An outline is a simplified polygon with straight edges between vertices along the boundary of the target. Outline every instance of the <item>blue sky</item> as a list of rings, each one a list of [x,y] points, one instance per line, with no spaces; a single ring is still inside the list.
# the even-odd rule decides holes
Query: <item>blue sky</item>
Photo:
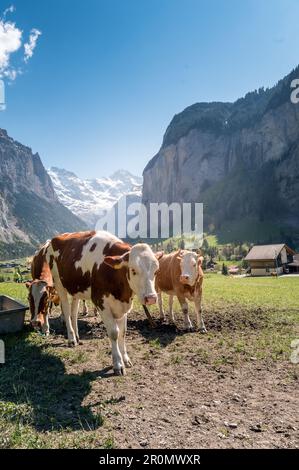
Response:
[[[23,67],[23,73],[10,84],[6,84],[7,111],[0,112],[0,126],[6,129],[11,136],[38,151],[46,167],[57,166],[72,170],[82,177],[92,177],[108,175],[121,167],[139,175],[148,161],[159,150],[166,127],[174,115],[193,103],[201,101],[231,101],[260,86],[272,86],[299,63],[298,45],[299,41],[299,0],[55,0],[0,0],[1,11],[13,4],[17,10],[8,16],[26,35],[34,27],[42,32],[32,58]],[[11,60],[18,61],[18,52]]]

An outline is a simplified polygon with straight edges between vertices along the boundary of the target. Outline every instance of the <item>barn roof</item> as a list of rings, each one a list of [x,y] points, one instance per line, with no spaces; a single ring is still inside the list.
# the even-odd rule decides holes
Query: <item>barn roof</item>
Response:
[[[296,253],[290,248],[284,244],[273,244],[271,245],[259,245],[253,246],[245,258],[245,260],[249,261],[258,260],[275,260],[282,250],[285,247],[288,253],[293,255]]]

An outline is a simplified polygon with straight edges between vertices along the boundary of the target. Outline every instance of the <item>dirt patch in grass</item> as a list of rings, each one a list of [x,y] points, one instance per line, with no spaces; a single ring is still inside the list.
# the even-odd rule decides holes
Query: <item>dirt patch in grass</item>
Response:
[[[57,318],[51,321],[52,335],[47,339],[27,329],[22,335],[6,337],[7,363],[0,368],[0,447],[28,447],[181,448],[205,448],[299,447],[299,426],[298,367],[289,361],[290,340],[295,334],[295,328],[285,312],[273,315],[270,310],[227,305],[206,309],[205,316],[208,332],[205,336],[197,332],[187,333],[183,332],[183,317],[177,314],[177,327],[159,323],[155,330],[150,329],[142,312],[131,312],[128,324],[127,344],[129,354],[134,365],[124,377],[114,377],[111,367],[111,351],[105,329],[99,317],[80,318],[79,327],[83,344],[75,349],[68,349],[63,328]]]

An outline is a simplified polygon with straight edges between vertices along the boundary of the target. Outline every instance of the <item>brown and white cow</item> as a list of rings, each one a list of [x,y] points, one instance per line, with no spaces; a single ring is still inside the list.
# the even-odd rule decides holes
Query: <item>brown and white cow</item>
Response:
[[[175,321],[173,310],[173,295],[177,296],[179,302],[184,313],[185,327],[188,330],[192,330],[193,326],[189,316],[187,300],[194,302],[197,322],[197,326],[201,332],[206,332],[205,325],[202,316],[202,296],[203,282],[202,257],[191,251],[185,250],[179,250],[177,252],[165,255],[159,260],[159,270],[156,277],[156,289],[158,293],[160,316],[161,320],[165,321],[165,315],[163,309],[161,292],[166,292],[169,296],[169,310],[170,322],[174,323]]]
[[[49,244],[48,240],[34,256],[31,265],[31,273],[33,281],[26,282],[26,286],[28,289],[28,299],[30,307],[31,317],[31,324],[36,328],[40,328],[44,334],[49,335],[49,316],[53,304],[58,305],[60,301],[57,293],[53,285],[53,280],[51,271],[48,263],[46,259],[46,254]]]
[[[91,299],[95,305],[100,311],[112,345],[113,368],[116,374],[125,374],[125,366],[132,365],[126,350],[125,337],[127,325],[127,314],[131,309],[134,293],[143,305],[156,303],[157,297],[155,289],[155,274],[159,267],[158,259],[147,244],[128,245],[110,233],[103,231],[91,231],[65,234],[53,238],[47,251],[47,258],[52,271],[55,285],[61,300],[67,328],[69,345],[77,345],[79,341],[78,327],[77,320],[79,299]],[[68,300],[68,294],[72,296],[71,306]]]

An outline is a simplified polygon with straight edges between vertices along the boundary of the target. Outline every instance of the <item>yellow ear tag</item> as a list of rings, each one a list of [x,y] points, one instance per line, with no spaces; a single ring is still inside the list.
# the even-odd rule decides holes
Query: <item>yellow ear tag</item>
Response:
[[[112,267],[117,270],[118,270],[122,268],[122,266],[123,268],[122,263],[118,264],[117,264]]]

